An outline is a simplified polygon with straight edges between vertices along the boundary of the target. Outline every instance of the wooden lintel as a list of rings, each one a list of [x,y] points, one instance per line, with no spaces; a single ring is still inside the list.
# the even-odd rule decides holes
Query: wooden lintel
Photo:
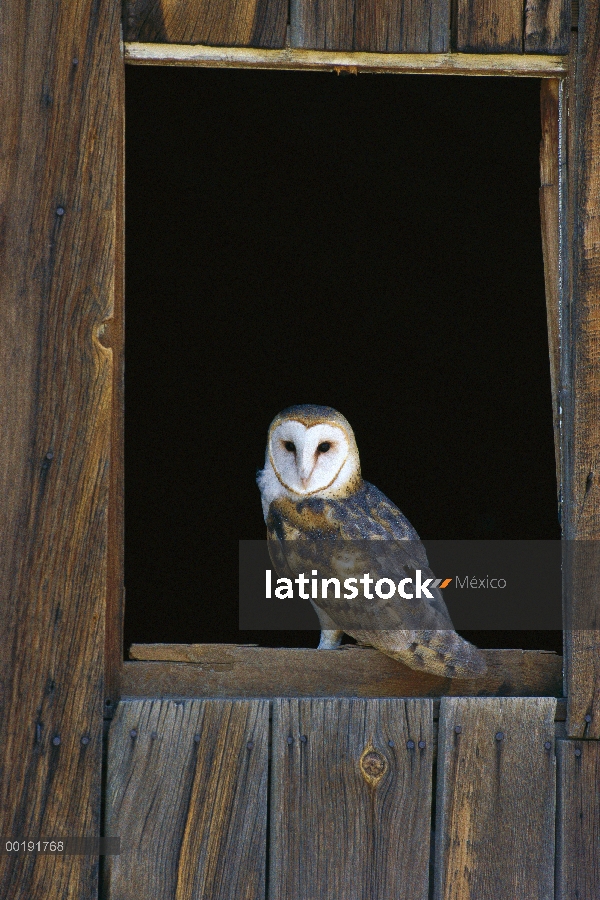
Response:
[[[125,63],[144,65],[256,68],[292,70],[362,72],[469,75],[478,76],[510,76],[544,78],[556,78],[567,75],[567,57],[558,55],[522,54],[429,53],[419,54],[403,54],[291,49],[293,48],[273,49],[133,42],[125,42]]]

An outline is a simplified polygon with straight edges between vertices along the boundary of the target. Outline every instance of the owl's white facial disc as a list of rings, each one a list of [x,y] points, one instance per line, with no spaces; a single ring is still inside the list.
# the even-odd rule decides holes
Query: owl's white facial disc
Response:
[[[301,496],[306,496],[323,490],[332,485],[345,463],[350,449],[347,437],[342,429],[330,423],[321,423],[308,427],[296,420],[287,420],[276,427],[272,432],[269,449],[271,462],[279,480],[286,488]]]

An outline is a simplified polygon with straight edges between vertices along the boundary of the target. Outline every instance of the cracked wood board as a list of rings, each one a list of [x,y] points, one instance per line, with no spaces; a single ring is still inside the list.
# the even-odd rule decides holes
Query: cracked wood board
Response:
[[[553,896],[556,764],[554,750],[556,700],[547,698],[443,698],[440,706],[437,782],[435,870],[435,900],[496,900],[500,897],[526,896],[531,900],[546,900]]]
[[[106,858],[105,879],[106,896],[120,900],[189,900],[196,897],[209,897],[213,900],[264,900],[266,863],[267,790],[269,710],[267,701],[144,700],[120,702],[110,730],[106,798],[106,834],[122,837],[121,855]]]

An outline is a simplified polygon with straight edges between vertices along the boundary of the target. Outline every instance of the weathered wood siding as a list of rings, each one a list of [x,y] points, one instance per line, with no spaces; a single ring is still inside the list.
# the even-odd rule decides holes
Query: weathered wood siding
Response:
[[[111,726],[106,797],[106,834],[122,837],[121,854],[107,858],[105,876],[107,897],[116,900],[184,900],[204,896],[216,900],[263,900],[265,892],[269,705],[266,701],[171,701],[149,700],[121,703]]]
[[[571,17],[571,0],[458,0],[455,4],[447,0],[273,0],[126,0],[124,8],[124,33],[126,41],[276,48],[283,47],[288,37],[291,48],[396,53],[443,53],[452,50],[479,53],[530,53],[559,54],[567,52]]]
[[[450,0],[425,0],[417,4],[409,0],[296,0],[290,0],[290,43],[293,48],[406,53],[444,52],[450,50]]]
[[[564,420],[563,438],[564,534],[576,549],[571,555],[565,586],[565,688],[569,698],[568,733],[571,737],[600,738],[600,550],[592,551],[593,542],[600,548],[600,377],[600,170],[598,163],[600,156],[600,0],[582,0],[579,7],[579,29],[575,37],[572,57],[569,156],[569,235],[566,248],[572,252],[572,270],[570,308],[563,324],[563,370],[562,377]]]
[[[572,13],[573,5],[572,0],[526,0],[525,9],[524,36],[524,52],[557,53],[567,53],[569,48],[570,30],[573,20]]]
[[[106,859],[106,900],[224,898],[264,899],[266,862],[269,858],[268,897],[272,900],[311,900],[327,896],[330,900],[427,899],[435,881],[435,900],[487,900],[524,895],[542,900],[553,897],[556,779],[554,698],[443,698],[439,715],[439,733],[434,726],[434,701],[421,699],[277,698],[271,701],[160,700],[122,701],[109,733],[106,833],[122,837],[121,855]],[[596,744],[563,742],[558,821],[563,884],[588,884],[577,868],[580,862],[594,873],[598,809]],[[432,770],[437,748],[438,781],[435,832],[431,833]],[[430,868],[430,849],[435,849],[435,877]],[[267,832],[267,790],[270,804],[270,827]],[[269,745],[271,761],[270,783],[267,787]],[[580,842],[574,863],[569,853]]]
[[[571,13],[571,0],[457,0],[455,29],[456,33],[455,49],[464,52],[489,53],[521,53],[525,52],[558,53],[568,53]]]
[[[556,765],[554,747],[554,721],[556,700],[540,698],[444,698],[441,703],[439,732],[436,825],[435,900],[495,900],[499,897],[525,896],[531,900],[547,900],[553,896]]]
[[[600,876],[600,741],[557,741],[558,781],[557,830],[557,871],[556,900],[592,900],[597,897]]]
[[[431,812],[433,723],[431,700],[298,700],[282,699],[274,701],[273,717],[269,896],[275,900],[363,900],[428,900]]]
[[[456,9],[456,46],[459,51],[468,52],[492,52],[519,53],[523,52],[523,0],[457,0]]]
[[[125,386],[124,382],[125,254],[125,89],[124,68],[121,69],[116,100],[118,107],[118,144],[117,148],[115,214],[116,222],[114,288],[113,311],[100,336],[100,342],[112,352],[112,398],[109,476],[107,574],[107,603],[105,626],[105,677],[104,681],[105,713],[111,716],[120,693],[123,656],[123,631],[125,599],[124,573],[125,537],[124,416]]]
[[[113,0],[48,3],[7,0],[0,7],[0,89],[2,93],[0,241],[0,329],[4,353],[0,391],[1,595],[0,652],[0,836],[18,841],[99,835],[109,475],[113,358],[100,339],[103,326],[113,315],[119,156],[121,144],[123,63],[119,45],[120,8]],[[98,857],[43,853],[0,854],[0,895],[4,898],[68,898],[86,900],[97,897]]]
[[[175,43],[278,48],[284,46],[288,16],[287,0],[128,0],[124,8],[124,36],[127,41],[166,42]]]

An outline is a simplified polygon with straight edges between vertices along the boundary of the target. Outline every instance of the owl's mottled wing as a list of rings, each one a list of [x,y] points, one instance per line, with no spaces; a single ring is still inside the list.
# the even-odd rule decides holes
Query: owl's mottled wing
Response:
[[[425,549],[407,519],[383,494],[371,485],[365,484],[364,489],[346,500],[309,499],[296,503],[285,499],[272,502],[267,524],[271,559],[279,577],[295,578],[301,572],[310,577],[311,570],[317,570],[320,578],[337,578],[342,584],[348,578],[360,578],[368,572],[375,582],[382,578],[391,578],[395,583],[414,575],[416,569],[421,569],[423,580],[436,577],[429,568]],[[388,600],[375,596],[369,601],[362,595],[354,600],[336,596],[329,589],[325,598],[319,596],[314,602],[345,631],[359,629],[453,629],[452,623],[440,592],[432,590],[433,598],[404,599],[397,592]]]
[[[412,526],[399,510],[374,486],[365,483],[359,492],[343,500],[311,498],[298,502],[283,499],[272,502],[267,523],[270,553],[278,577],[294,578],[301,572],[308,576],[316,568],[320,578],[337,578],[342,585],[346,578],[360,578],[367,572],[373,579],[388,578],[396,582],[414,575],[416,568],[421,570],[423,580],[436,577],[429,567],[425,550]],[[390,599],[364,598],[361,585],[360,594],[356,599],[335,596],[332,590],[312,601],[339,629],[411,666],[444,675],[470,674],[485,670],[485,663],[475,648],[456,634],[440,591],[429,588],[432,597],[405,599],[396,592]]]

